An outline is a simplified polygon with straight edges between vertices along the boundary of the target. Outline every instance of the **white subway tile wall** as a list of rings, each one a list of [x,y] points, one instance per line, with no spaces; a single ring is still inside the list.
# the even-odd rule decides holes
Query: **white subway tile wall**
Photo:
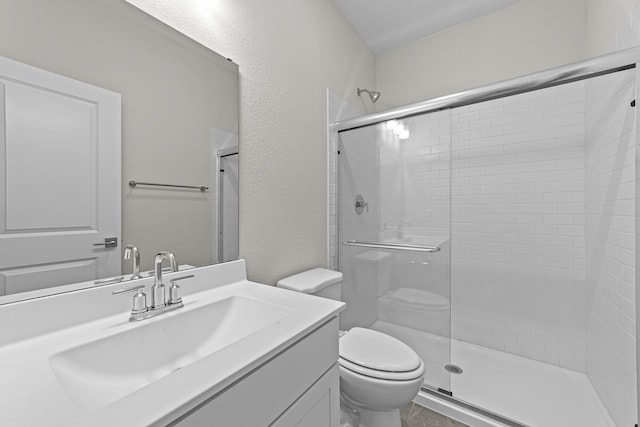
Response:
[[[338,210],[340,231],[339,236],[340,241],[351,240],[374,241],[377,237],[377,230],[379,206],[378,189],[378,151],[376,141],[378,125],[357,129],[339,134],[338,146],[340,167],[338,180],[340,188]],[[377,285],[379,277],[376,273],[376,266],[374,262],[368,262],[367,253],[369,249],[339,245],[339,267],[344,276],[342,291],[343,301],[347,303],[349,309],[343,312],[340,319],[341,328],[346,329],[356,326],[368,326],[377,320],[378,313],[375,292],[371,292]],[[360,214],[356,214],[355,203],[357,195],[361,195],[369,206]],[[356,270],[362,266],[368,271]]]
[[[584,190],[585,168],[584,113],[585,82],[569,84],[457,108],[452,111],[452,336],[458,339],[579,371],[585,371],[585,285]]]
[[[450,263],[451,255],[449,242],[451,229],[451,112],[447,110],[400,120],[381,126],[378,134],[379,156],[380,219],[378,240],[439,247],[440,251],[433,253],[417,253],[405,251],[389,251],[392,261],[391,276],[386,290],[409,289],[417,303],[405,307],[407,311],[423,311],[423,315],[409,316],[400,320],[390,317],[387,309],[380,310],[380,319],[447,337],[451,335],[449,315],[437,314],[448,307],[440,307],[435,310],[428,306],[421,306],[419,301],[438,300],[433,294],[450,300]],[[409,133],[409,139],[400,139],[396,126],[400,126]],[[441,369],[449,361],[437,361]],[[423,357],[433,357],[434,353]]]
[[[586,372],[604,404],[617,425],[633,425],[636,421],[636,369],[635,350],[636,346],[635,285],[635,202],[636,156],[635,109],[629,105],[635,96],[635,69],[587,80],[586,125],[586,272],[587,297]]]
[[[436,245],[439,237],[444,236],[448,238],[450,230],[451,166],[451,112],[447,110],[401,120],[397,123],[410,133],[410,139],[401,139],[386,125],[381,127],[378,137],[380,161],[380,222],[380,229],[389,238],[402,238],[409,236],[433,241],[420,243]]]

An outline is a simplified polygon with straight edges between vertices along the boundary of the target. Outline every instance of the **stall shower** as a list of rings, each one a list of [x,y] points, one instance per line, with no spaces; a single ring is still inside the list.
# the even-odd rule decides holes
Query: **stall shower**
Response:
[[[420,354],[428,368],[420,400],[477,414],[490,425],[537,426],[632,426],[637,423],[636,346],[636,71],[635,50],[472,91],[338,123],[337,175],[338,268],[344,273],[343,297],[349,308],[341,320],[343,328],[366,325],[402,339]]]

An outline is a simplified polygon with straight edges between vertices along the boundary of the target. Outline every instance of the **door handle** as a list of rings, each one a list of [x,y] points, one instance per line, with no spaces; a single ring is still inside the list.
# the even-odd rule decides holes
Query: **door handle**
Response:
[[[93,246],[103,246],[106,248],[114,248],[118,246],[118,238],[116,237],[109,237],[104,239],[104,243],[94,243]]]

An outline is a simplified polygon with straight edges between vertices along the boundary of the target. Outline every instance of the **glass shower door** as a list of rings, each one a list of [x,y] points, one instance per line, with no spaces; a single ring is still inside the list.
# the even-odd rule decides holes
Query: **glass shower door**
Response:
[[[235,149],[223,151],[219,156],[218,201],[218,262],[225,262],[239,258],[239,220],[238,216],[239,202],[239,189],[238,185],[239,167],[239,156],[236,147]]]
[[[450,363],[450,281],[451,115],[449,110],[416,117],[373,125],[340,133],[338,165],[338,198],[339,268],[344,274],[343,297],[348,307],[341,320],[344,330],[356,326],[368,327],[394,336],[412,347],[422,358],[426,366],[425,386],[444,391],[450,391],[450,373],[445,369]]]

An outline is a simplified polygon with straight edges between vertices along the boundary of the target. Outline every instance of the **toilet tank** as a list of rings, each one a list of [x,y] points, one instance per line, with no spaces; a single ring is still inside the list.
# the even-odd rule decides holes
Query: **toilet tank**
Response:
[[[317,268],[287,277],[278,281],[276,286],[282,288],[295,291],[314,295],[335,300],[340,300],[341,296],[343,276],[341,272],[330,270],[323,268]]]
[[[355,292],[361,296],[376,298],[382,295],[389,289],[391,280],[392,255],[389,252],[370,250],[357,255],[353,258],[354,280],[354,284]]]

